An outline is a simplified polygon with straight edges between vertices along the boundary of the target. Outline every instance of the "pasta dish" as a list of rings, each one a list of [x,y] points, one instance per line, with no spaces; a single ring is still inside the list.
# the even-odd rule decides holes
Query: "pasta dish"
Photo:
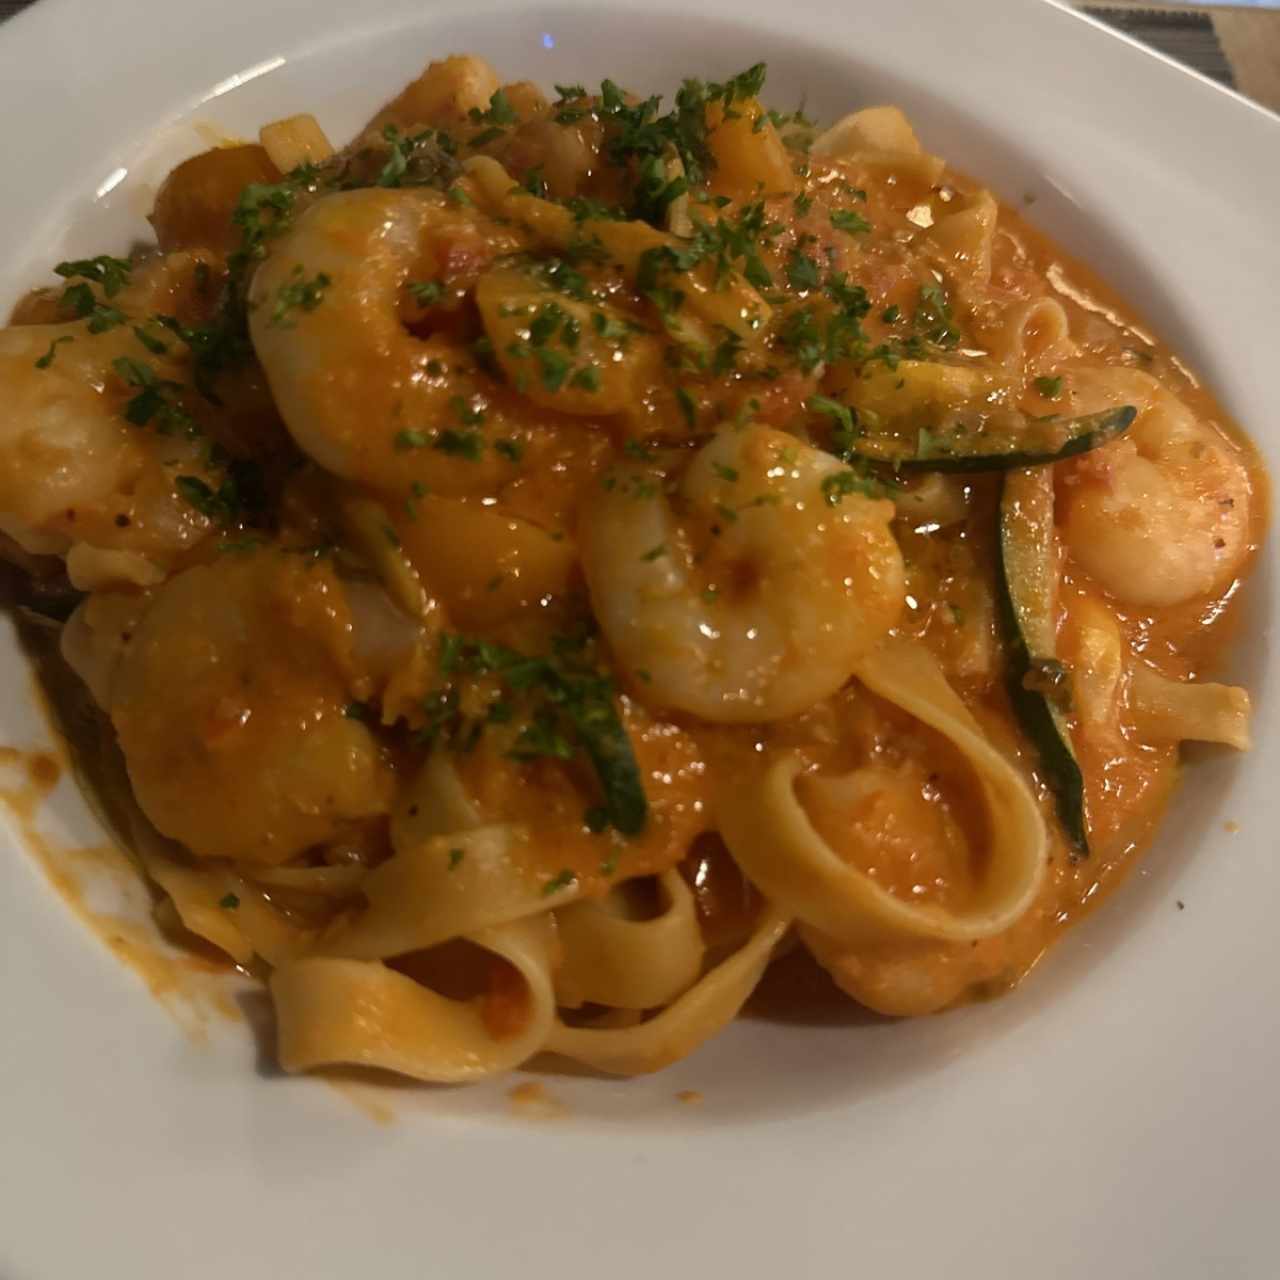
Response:
[[[269,986],[286,1071],[358,1064],[433,1082],[475,1081],[546,1053],[616,1075],[656,1070],[690,1053],[739,1014],[774,959],[806,951],[846,995],[883,1015],[923,1015],[1011,987],[1150,843],[1187,739],[1248,748],[1249,695],[1209,679],[1265,527],[1267,487],[1257,455],[1190,371],[1099,281],[988,191],[926,150],[898,108],[864,107],[828,127],[762,105],[763,63],[720,84],[688,79],[669,105],[616,86],[505,84],[483,60],[457,55],[432,64],[341,150],[308,114],[266,124],[258,142],[215,147],[177,166],[154,198],[155,249],[58,263],[59,284],[26,295],[0,334],[0,535],[96,708],[77,733],[102,736],[121,766],[131,848],[170,939],[216,952]]]

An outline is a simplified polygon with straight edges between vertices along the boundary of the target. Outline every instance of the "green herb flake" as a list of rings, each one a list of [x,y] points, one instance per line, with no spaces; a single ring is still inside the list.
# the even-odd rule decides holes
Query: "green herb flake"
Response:
[[[926,340],[944,348],[952,348],[959,344],[960,335],[941,285],[936,282],[930,282],[920,287],[919,301],[915,317],[915,325]]]
[[[134,337],[153,355],[162,355],[168,353],[168,345],[151,333],[143,326],[133,326]]]
[[[543,887],[542,893],[544,897],[554,896],[576,883],[577,877],[571,869],[564,869],[551,878]]]
[[[298,263],[291,273],[290,280],[279,288],[272,313],[267,323],[269,327],[291,328],[297,323],[293,313],[299,310],[311,313],[323,302],[324,291],[333,283],[328,273],[320,272],[310,279],[304,278],[304,267]]]
[[[409,292],[420,307],[425,308],[432,306],[441,300],[445,291],[443,284],[439,281],[433,281],[410,282],[407,287]]]
[[[251,535],[241,538],[220,540],[215,547],[220,553],[237,554],[250,554],[265,545],[263,539]]]
[[[821,483],[821,490],[827,504],[833,506],[838,505],[845,497],[855,494],[866,496],[874,496],[879,492],[875,482],[851,469],[848,469],[825,476]]]
[[[478,108],[472,108],[468,114],[472,122],[503,126],[515,123],[518,117],[504,90],[500,88],[491,95],[488,109],[483,111]]]
[[[866,219],[854,211],[837,210],[830,213],[830,223],[836,229],[851,234],[864,234],[872,231],[872,224]]]
[[[448,869],[452,871],[456,870],[465,858],[465,849],[461,847],[453,847],[448,852]]]
[[[203,479],[190,475],[180,475],[175,478],[175,487],[189,505],[206,517],[218,523],[229,524],[240,516],[243,506],[240,490],[233,476],[229,476],[215,489]]]
[[[690,429],[696,429],[697,423],[697,405],[689,391],[683,387],[677,386],[675,390],[675,397],[683,415]]]
[[[237,909],[240,905],[240,898],[234,892],[229,892],[220,899],[218,904],[220,908],[227,910],[232,910]]]
[[[54,268],[55,273],[64,279],[81,278],[100,284],[106,297],[114,297],[130,280],[131,264],[128,260],[100,254],[94,258],[59,262]]]
[[[432,441],[431,437],[423,431],[414,429],[402,429],[395,434],[394,443],[397,450],[406,451],[411,449],[427,447]]]
[[[1034,379],[1034,386],[1040,395],[1048,399],[1055,399],[1059,397],[1063,387],[1063,378],[1059,376],[1039,376]]]
[[[41,370],[49,369],[54,360],[58,346],[67,343],[74,341],[74,337],[70,335],[62,335],[52,340],[46,353],[34,361],[34,367]]]
[[[478,461],[483,454],[484,441],[480,432],[473,430],[459,430],[452,428],[446,428],[436,433],[431,443],[433,449],[449,455],[461,457],[469,461]]]
[[[570,372],[570,360],[560,352],[544,347],[537,347],[534,352],[538,365],[543,388],[552,393],[558,392],[564,384]]]
[[[814,394],[806,401],[805,406],[809,411],[824,415],[832,419],[832,451],[846,461],[851,460],[853,443],[858,433],[855,421],[854,411],[849,407],[829,397]]]

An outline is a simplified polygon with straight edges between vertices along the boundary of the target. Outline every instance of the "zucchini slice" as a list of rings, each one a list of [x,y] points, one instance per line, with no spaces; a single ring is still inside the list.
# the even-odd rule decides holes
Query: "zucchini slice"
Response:
[[[1055,797],[1061,823],[1074,848],[1073,858],[1088,856],[1083,777],[1070,737],[1066,714],[1070,699],[1070,674],[1056,656],[1056,617],[1058,566],[1054,516],[1053,472],[1046,468],[1006,472],[999,509],[998,608],[1008,648],[1007,677],[1010,698],[1019,722],[1038,753],[1043,773]]]
[[[1137,408],[1128,405],[1074,418],[1028,418],[1018,414],[1012,420],[983,422],[971,427],[960,425],[936,431],[921,428],[912,435],[882,433],[859,436],[851,442],[851,452],[868,461],[886,463],[900,469],[964,472],[1008,471],[1048,465],[1097,448],[1124,432],[1136,418]]]

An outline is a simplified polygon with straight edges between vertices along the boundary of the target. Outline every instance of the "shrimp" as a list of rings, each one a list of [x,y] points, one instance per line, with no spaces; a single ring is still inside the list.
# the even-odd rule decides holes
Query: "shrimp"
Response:
[[[1190,409],[1149,375],[1133,370],[1075,370],[1069,377],[1073,413],[1090,413],[1130,402],[1140,411],[1128,435],[1064,468],[1065,543],[1073,559],[1118,602],[1142,607],[1171,607],[1220,589],[1239,571],[1250,550],[1251,485],[1243,457],[1218,430],[1196,418]]]
[[[212,522],[183,497],[179,477],[196,477],[216,489],[219,481],[210,468],[208,443],[182,429],[165,432],[162,418],[140,426],[126,419],[127,406],[140,392],[122,377],[117,362],[125,358],[169,381],[180,371],[174,361],[149,355],[127,325],[94,335],[82,324],[15,325],[0,332],[0,521],[0,529],[29,553],[66,555],[77,544],[109,552],[128,552],[135,565],[135,580],[145,581],[144,565],[164,567],[210,532]]]
[[[387,492],[402,493],[416,483],[450,497],[489,491],[511,475],[511,462],[501,451],[486,447],[490,435],[519,434],[517,415],[503,410],[512,395],[479,370],[468,346],[439,334],[420,340],[402,321],[401,308],[410,282],[437,283],[447,298],[458,299],[495,255],[520,247],[512,232],[470,209],[453,207],[441,194],[427,191],[366,189],[328,195],[303,212],[255,275],[250,292],[250,335],[286,426],[301,449],[333,474]],[[306,306],[289,303],[307,283],[314,289]]]
[[[139,805],[156,828],[197,854],[274,864],[342,834],[352,823],[388,812],[393,777],[367,727],[344,710],[372,687],[362,675],[362,651],[382,662],[375,642],[357,635],[360,618],[375,616],[350,596],[329,566],[283,550],[236,552],[176,574],[138,605],[136,597],[90,596],[68,625],[64,653],[107,703]]]
[[[585,511],[579,532],[582,560],[596,615],[618,659],[635,677],[640,696],[718,722],[772,721],[797,713],[834,692],[849,679],[859,659],[882,639],[899,615],[905,592],[903,559],[890,529],[894,504],[853,491],[855,477],[834,459],[777,430],[758,425],[724,428],[698,452],[679,483],[672,502],[662,495],[653,474],[638,465],[621,468],[606,480],[607,487]]]

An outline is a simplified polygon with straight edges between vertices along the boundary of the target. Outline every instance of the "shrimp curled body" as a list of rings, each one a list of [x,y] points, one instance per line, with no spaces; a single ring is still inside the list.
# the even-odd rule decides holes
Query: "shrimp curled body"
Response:
[[[1166,607],[1183,603],[1224,587],[1242,565],[1250,549],[1251,486],[1244,458],[1218,430],[1198,420],[1186,405],[1149,375],[1136,371],[1106,370],[1105,379],[1091,380],[1092,371],[1081,371],[1072,379],[1073,412],[1089,413],[1125,402],[1138,406],[1138,418],[1125,437],[1080,459],[1066,475],[1065,541],[1073,558],[1117,601],[1137,606]]]
[[[65,655],[92,684],[113,720],[139,806],[158,829],[196,854],[274,864],[336,836],[350,824],[387,811],[391,779],[368,727],[344,714],[346,703],[360,692],[361,654],[369,644],[359,633],[358,602],[328,567],[291,553],[267,549],[192,567],[172,577],[148,596],[103,594],[88,597],[66,632]]]
[[[596,614],[618,659],[638,679],[641,695],[716,722],[763,722],[791,716],[830,695],[850,678],[860,658],[879,643],[898,617],[905,593],[903,560],[890,528],[892,502],[843,491],[847,472],[836,459],[770,427],[725,428],[698,452],[670,501],[658,493],[655,481],[640,467],[623,468],[586,511],[579,531],[583,563]]]
[[[80,324],[17,325],[0,330],[0,382],[6,389],[0,408],[0,529],[32,554],[65,554],[76,544],[129,555],[144,563],[164,565],[207,533],[211,524],[180,495],[176,478],[183,473],[207,475],[202,444],[182,435],[164,435],[132,424],[124,418],[126,401],[135,393],[114,372],[112,363],[123,357],[147,356],[126,327],[93,336]],[[161,377],[173,372],[164,361],[157,362]]]
[[[428,447],[434,432],[465,424],[469,413],[478,417],[489,407],[481,398],[492,381],[475,376],[475,362],[463,345],[432,336],[422,339],[406,325],[402,312],[410,283],[433,283],[454,293],[465,292],[494,254],[518,247],[509,232],[471,211],[452,207],[438,193],[421,190],[362,189],[325,196],[303,212],[255,274],[250,293],[250,335],[285,423],[300,448],[333,474],[379,489],[399,493],[416,480],[435,491],[455,495],[494,483],[504,472],[501,458],[489,451],[469,467],[459,467],[447,451]],[[308,285],[314,291],[303,305],[291,304]]]

